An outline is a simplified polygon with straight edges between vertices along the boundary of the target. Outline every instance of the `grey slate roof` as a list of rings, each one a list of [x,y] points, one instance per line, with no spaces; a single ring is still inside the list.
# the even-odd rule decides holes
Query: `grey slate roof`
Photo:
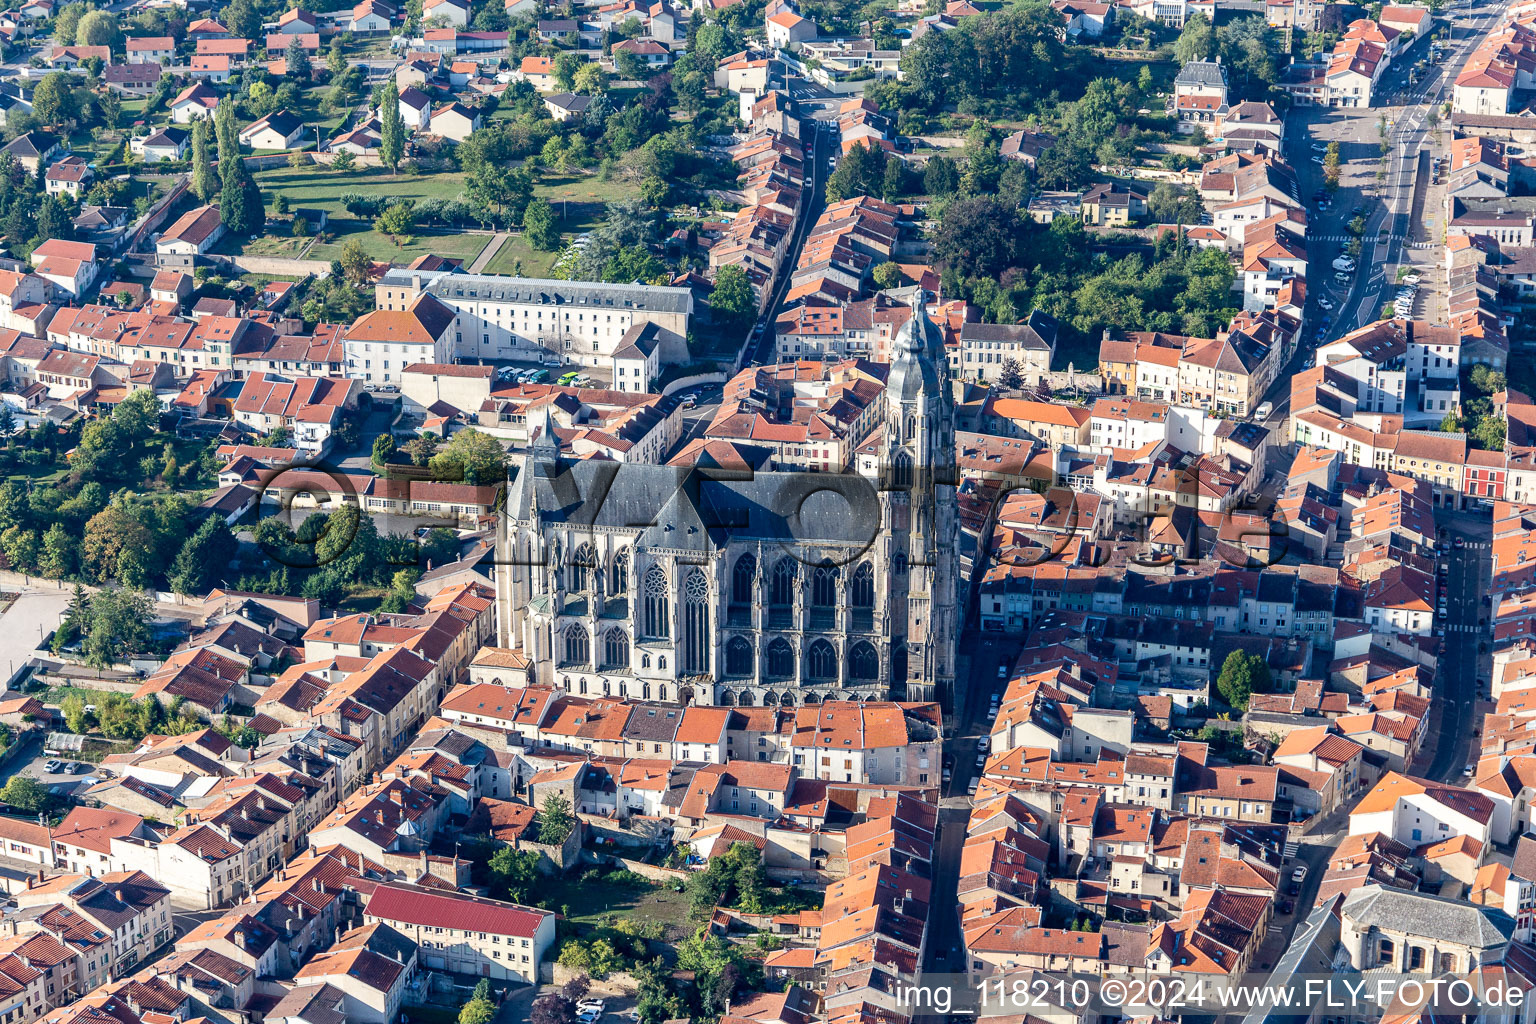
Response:
[[[584,460],[557,462],[531,456],[525,458],[509,488],[508,511],[524,522],[532,517],[534,500],[542,522],[639,532],[635,542],[647,548],[662,548],[711,554],[734,538],[771,541],[793,551],[798,545],[835,547],[860,552],[876,540],[882,526],[876,482],[843,475],[782,472],[755,473],[752,479],[726,479],[694,468]]]
[[[1515,926],[1514,920],[1502,911],[1451,899],[1371,884],[1356,890],[1348,896],[1342,908],[1343,914],[1362,928],[1374,926],[1387,930],[1434,937],[1475,949],[1483,949],[1503,944],[1509,940]]]
[[[1227,86],[1225,68],[1216,61],[1190,61],[1184,65],[1174,82],[1175,87],[1183,86],[1215,89],[1219,88],[1223,89]]]

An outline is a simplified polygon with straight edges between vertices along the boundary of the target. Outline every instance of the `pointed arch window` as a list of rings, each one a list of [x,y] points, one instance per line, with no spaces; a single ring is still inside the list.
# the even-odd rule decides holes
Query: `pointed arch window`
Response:
[[[754,555],[748,553],[742,555],[735,564],[732,575],[731,603],[739,605],[750,605],[756,602],[755,588],[757,563]]]
[[[829,563],[823,563],[814,570],[812,576],[812,589],[811,602],[814,607],[823,608],[834,608],[837,603],[837,585],[840,571]]]
[[[754,655],[752,645],[746,638],[738,636],[732,638],[726,648],[726,675],[734,677],[748,677],[752,675]]]
[[[849,678],[853,680],[870,681],[877,678],[879,662],[878,655],[873,646],[867,642],[861,641],[853,645],[849,658]]]
[[[613,596],[624,596],[628,590],[628,577],[630,556],[628,548],[623,548],[613,557],[610,569],[609,594]]]
[[[857,609],[872,609],[874,605],[874,588],[872,563],[865,561],[859,564],[854,571],[852,578],[850,592],[850,605]]]
[[[628,669],[630,665],[630,643],[628,635],[624,630],[616,628],[608,631],[604,636],[602,669]]]
[[[568,564],[567,589],[572,592],[585,592],[592,590],[592,576],[594,567],[598,564],[594,550],[589,543],[583,543],[573,553]]]
[[[811,645],[807,654],[808,674],[809,679],[824,681],[837,679],[837,653],[832,644],[824,639],[816,639]]]
[[[795,655],[789,643],[783,637],[777,637],[769,644],[765,656],[765,676],[776,679],[785,679],[793,677],[795,668]]]
[[[652,565],[646,572],[643,585],[643,618],[642,627],[646,637],[654,639],[670,639],[670,585],[665,571],[658,565]]]
[[[788,606],[794,604],[796,588],[798,584],[798,569],[794,560],[786,555],[775,565],[773,573],[770,604],[778,606]]]
[[[590,640],[589,635],[585,627],[574,623],[564,629],[564,664],[583,666],[590,664]]]
[[[684,579],[682,602],[682,645],[680,667],[685,674],[704,674],[709,672],[711,640],[709,607],[711,602],[709,581],[702,569],[695,567],[688,572]]]

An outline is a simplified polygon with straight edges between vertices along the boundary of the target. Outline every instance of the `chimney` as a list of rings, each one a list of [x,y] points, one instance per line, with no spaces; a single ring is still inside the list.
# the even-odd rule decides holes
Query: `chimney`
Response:
[[[312,879],[312,890],[318,893],[323,891],[321,879],[317,876]]]

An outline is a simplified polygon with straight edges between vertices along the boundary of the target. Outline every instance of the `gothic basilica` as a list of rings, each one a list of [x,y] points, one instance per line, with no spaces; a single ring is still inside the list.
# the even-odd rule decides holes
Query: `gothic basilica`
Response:
[[[576,694],[729,705],[797,704],[850,699],[951,700],[959,620],[953,406],[941,331],[927,318],[918,289],[912,315],[893,343],[877,457],[860,475],[748,471],[563,459],[537,436],[513,465],[498,534],[498,619],[502,645],[521,646],[538,667],[538,680]]]

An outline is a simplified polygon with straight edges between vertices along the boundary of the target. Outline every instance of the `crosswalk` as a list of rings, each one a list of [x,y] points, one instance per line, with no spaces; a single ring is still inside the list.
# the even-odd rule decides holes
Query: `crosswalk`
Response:
[[[1284,849],[1284,856],[1288,859],[1293,859],[1299,851],[1299,843],[1293,840],[1286,842]]]
[[[1474,624],[1450,624],[1446,627],[1450,632],[1467,633],[1487,633],[1488,627]]]

